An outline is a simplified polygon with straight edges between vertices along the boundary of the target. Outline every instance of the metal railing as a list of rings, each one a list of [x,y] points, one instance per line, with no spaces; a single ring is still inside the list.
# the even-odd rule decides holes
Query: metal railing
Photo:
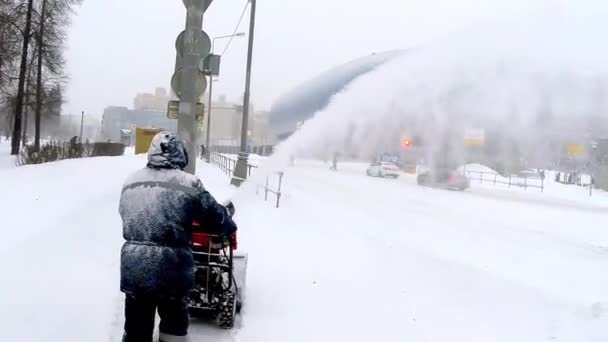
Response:
[[[240,146],[232,145],[221,145],[213,144],[210,148],[210,153],[231,154],[238,154],[240,151]],[[268,156],[272,154],[274,147],[271,145],[247,145],[247,152],[250,153],[259,155],[264,156]]]
[[[264,200],[268,201],[269,194],[273,194],[276,198],[275,207],[279,208],[282,195],[282,188],[284,173],[282,172],[278,172],[271,176],[271,175],[266,176],[265,183],[264,185],[258,184],[256,187],[256,194],[258,194],[262,188],[264,192]],[[211,163],[219,167],[228,177],[232,177],[237,160],[235,158],[214,152],[210,155]],[[257,165],[248,164],[248,176],[251,176],[253,170],[257,169]],[[275,180],[273,176],[277,176],[276,188],[271,187],[271,180]]]
[[[219,167],[227,176],[232,177],[233,175],[234,169],[236,165],[237,159],[227,156],[223,154],[217,153],[213,152],[215,153],[211,153],[211,163]],[[257,165],[249,164],[247,165],[248,171],[248,176],[251,176],[253,169],[257,168]]]
[[[469,170],[465,170],[465,176],[472,181],[479,181],[481,184],[486,183],[490,183],[495,186],[498,184],[506,185],[510,188],[511,186],[522,187],[526,190],[528,188],[534,188],[539,189],[544,193],[544,178],[534,175],[535,176],[517,175],[509,175],[508,177],[502,176],[496,172],[492,172]]]
[[[269,193],[275,194],[276,202],[275,208],[279,208],[280,204],[280,200],[282,196],[282,183],[284,174],[283,172],[279,172],[274,175],[278,176],[278,182],[276,190],[270,187],[270,181],[271,177],[267,175],[264,186],[258,185],[256,189],[256,194],[259,194],[260,188],[264,189],[264,201],[268,201],[268,197]]]

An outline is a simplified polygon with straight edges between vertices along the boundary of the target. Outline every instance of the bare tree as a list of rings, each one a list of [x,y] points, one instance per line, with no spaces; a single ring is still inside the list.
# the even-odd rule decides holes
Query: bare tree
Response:
[[[11,126],[13,139],[11,154],[19,153],[20,141],[27,131],[23,121],[28,121],[23,116],[30,107],[35,109],[35,147],[39,147],[42,123],[48,107],[44,102],[46,98],[53,98],[52,108],[63,102],[56,96],[61,96],[61,89],[67,80],[64,70],[65,60],[63,54],[65,49],[66,31],[73,13],[74,6],[80,4],[82,0],[0,0],[0,128],[4,127],[5,133]]]
[[[9,136],[13,121],[14,105],[16,89],[15,81],[18,70],[21,43],[23,38],[22,30],[25,7],[23,1],[11,0],[0,0],[0,124],[4,129],[4,135]]]
[[[38,59],[37,71],[35,131],[35,150],[39,149],[40,143],[41,125],[44,94],[45,91],[43,81],[43,66],[47,79],[54,79],[53,84],[61,84],[66,78],[64,71],[65,60],[63,54],[66,37],[66,30],[69,25],[74,6],[80,3],[82,0],[41,0],[37,37]],[[61,92],[54,92],[60,96]],[[53,99],[56,101],[61,101],[61,99]]]
[[[22,33],[23,37],[20,68],[19,71],[19,76],[17,90],[17,94],[13,127],[11,146],[11,155],[18,155],[20,150],[21,128],[21,123],[22,117],[24,96],[28,56],[28,52],[31,35],[30,35],[32,23],[33,5],[33,0],[28,0],[27,5],[27,9],[25,23],[25,27]]]

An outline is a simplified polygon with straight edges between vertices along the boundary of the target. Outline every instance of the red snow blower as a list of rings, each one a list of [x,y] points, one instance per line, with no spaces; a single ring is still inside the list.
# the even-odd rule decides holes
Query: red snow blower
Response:
[[[199,222],[193,222],[194,233],[192,235],[192,249],[194,260],[194,269],[195,283],[189,297],[188,307],[191,316],[197,318],[208,318],[215,319],[221,328],[230,329],[234,327],[236,315],[241,309],[244,297],[247,261],[247,255],[238,255],[234,253],[237,248],[237,234],[235,233],[230,236],[213,235],[204,232],[204,227],[200,227]]]

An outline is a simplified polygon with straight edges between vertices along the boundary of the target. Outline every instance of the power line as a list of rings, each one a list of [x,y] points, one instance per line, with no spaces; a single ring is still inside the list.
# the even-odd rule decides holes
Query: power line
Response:
[[[224,55],[230,46],[231,43],[238,30],[242,20],[246,12],[247,8],[249,5],[249,0],[246,0],[246,2],[240,17],[230,38],[228,42],[221,55]]]

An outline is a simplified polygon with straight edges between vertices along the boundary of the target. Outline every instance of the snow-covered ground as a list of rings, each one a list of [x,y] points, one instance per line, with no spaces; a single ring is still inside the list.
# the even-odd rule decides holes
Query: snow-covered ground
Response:
[[[465,192],[452,192],[416,186],[414,177],[405,175],[397,180],[365,177],[365,164],[341,163],[336,173],[321,163],[299,161],[285,172],[285,195],[278,210],[249,191],[237,191],[228,185],[228,180],[217,168],[199,163],[199,174],[206,185],[220,200],[235,198],[241,250],[249,252],[247,301],[237,328],[226,332],[198,322],[190,329],[195,341],[550,341],[608,341],[608,230],[603,226],[608,218],[608,203],[597,197],[569,201],[559,194],[475,186]],[[146,164],[142,155],[62,161],[50,164],[0,170],[2,221],[0,248],[0,267],[4,275],[0,284],[0,327],[7,341],[118,341],[122,330],[122,297],[118,289],[119,250],[122,243],[120,219],[117,210],[121,184],[128,173]]]

